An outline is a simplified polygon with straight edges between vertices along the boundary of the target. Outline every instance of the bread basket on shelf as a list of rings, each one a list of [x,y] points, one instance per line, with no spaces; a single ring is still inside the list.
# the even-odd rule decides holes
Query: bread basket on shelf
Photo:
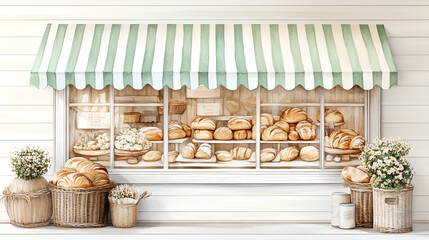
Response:
[[[108,184],[99,187],[81,188],[65,188],[56,186],[50,181],[48,185],[49,190],[52,192],[53,218],[53,224],[62,227],[87,228],[94,227],[102,227],[107,226],[109,205],[108,198],[108,194],[111,189],[117,185],[112,181]]]
[[[170,99],[168,102],[169,107],[168,114],[171,115],[182,115],[186,110],[187,106],[187,102],[186,100],[176,99]],[[159,114],[162,115],[164,114],[164,109],[163,107],[159,107]]]
[[[371,228],[373,227],[373,189],[371,183],[356,183],[344,180],[344,187],[350,188],[351,198],[351,202],[355,204],[355,213],[356,227],[360,227]]]
[[[126,123],[136,123],[140,122],[141,113],[137,112],[127,112],[123,113],[123,122]]]

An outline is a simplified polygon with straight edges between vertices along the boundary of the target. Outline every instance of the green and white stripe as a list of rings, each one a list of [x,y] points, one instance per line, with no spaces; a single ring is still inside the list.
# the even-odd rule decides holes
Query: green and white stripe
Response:
[[[301,84],[307,91],[320,87],[330,89],[339,85],[348,90],[356,85],[366,90],[379,86],[386,90],[397,83],[397,71],[390,50],[385,30],[383,25],[317,24],[297,25],[293,24],[171,24],[48,24],[31,72],[31,84],[39,88],[49,86],[61,90],[71,84],[81,90],[88,85],[98,90],[110,85],[117,89],[123,89],[128,85],[136,89],[141,89],[148,84],[158,90],[166,86],[177,90],[184,86],[194,89],[202,85],[212,89],[222,86],[232,90],[242,85],[251,90],[260,86],[270,89],[280,86],[289,90]]]

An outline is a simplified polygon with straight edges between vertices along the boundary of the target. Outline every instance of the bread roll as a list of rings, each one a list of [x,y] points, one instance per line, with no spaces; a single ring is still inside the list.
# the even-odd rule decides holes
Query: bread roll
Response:
[[[233,139],[236,140],[244,140],[249,138],[249,135],[251,138],[251,130],[249,133],[249,130],[235,130],[233,134]]]
[[[182,126],[183,125],[177,124],[169,124],[168,127],[168,135],[169,139],[181,139],[186,137],[186,133]]]
[[[309,121],[302,121],[298,123],[296,127],[296,131],[297,131],[299,135],[302,140],[311,140],[315,138],[316,134],[315,130],[316,128],[313,124],[308,122]]]
[[[296,107],[293,107],[285,109],[281,115],[279,120],[288,122],[289,123],[298,123],[298,122],[306,120],[308,117],[306,113],[303,109]]]
[[[359,149],[365,145],[365,141],[362,136],[356,136],[354,137],[353,137],[350,143],[350,148],[353,149]]]
[[[194,158],[197,151],[197,147],[196,144],[191,142],[192,143],[188,143],[185,147],[184,146],[181,153],[183,158],[190,158],[188,159]]]
[[[269,162],[274,160],[277,154],[277,150],[273,148],[265,148],[260,151],[260,161],[263,162]]]
[[[243,147],[237,147],[233,149],[230,152],[234,159],[239,160],[246,160],[250,158],[253,152],[252,149]]]
[[[173,163],[176,162],[176,158],[178,157],[179,153],[178,151],[170,151],[168,154],[168,161],[169,163]]]
[[[319,160],[320,155],[319,151],[316,147],[312,146],[306,146],[302,148],[301,148],[300,152],[300,156],[301,160],[310,162]]]
[[[262,135],[262,140],[265,141],[284,141],[288,139],[288,134],[277,126],[272,126],[270,127],[269,127],[265,130],[264,131]]]
[[[92,187],[92,184],[90,179],[86,177],[83,173],[71,173],[62,178],[57,181],[57,185],[58,187],[69,188],[85,188]]]
[[[215,130],[216,128],[216,122],[213,120],[209,118],[200,117],[196,117],[191,123],[190,127],[193,129],[200,130]]]
[[[345,180],[350,181],[356,183],[366,183],[370,182],[370,178],[369,178],[368,174],[361,170],[357,168],[353,167],[346,167],[342,170],[341,177]]]
[[[65,163],[65,167],[68,168],[72,168],[78,170],[79,170],[78,168],[79,164],[81,164],[83,162],[92,163],[92,162],[85,158],[81,157],[74,157],[70,159]]]
[[[262,113],[260,117],[260,125],[272,126],[274,123],[274,118],[272,114],[268,113]],[[255,115],[252,119],[252,124],[255,125],[256,125],[256,119]]]
[[[289,124],[285,121],[278,121],[273,125],[276,126],[288,133],[290,129],[290,128]]]
[[[294,146],[290,147],[288,147],[282,150],[281,149],[280,156],[280,160],[285,161],[290,161],[294,160],[298,158],[300,152],[298,148]]]
[[[227,127],[221,127],[217,129],[216,130],[213,135],[214,135],[214,139],[221,140],[229,140],[233,139],[233,131]]]
[[[342,114],[338,110],[332,109],[325,109],[325,122],[330,123],[328,122],[338,123],[342,123],[344,122],[344,118]],[[320,112],[318,112],[317,117],[317,121],[320,122]]]
[[[148,152],[142,156],[142,160],[150,162],[157,161],[161,160],[162,158],[162,154],[163,156],[162,152],[158,151],[150,151]]]
[[[96,178],[100,177],[104,177],[109,178],[108,170],[102,165],[97,163],[93,163],[89,164],[84,166],[85,167],[80,168],[79,172],[84,174],[92,181]]]
[[[195,130],[194,133],[194,138],[200,140],[212,140],[213,138],[213,131],[209,130]]]
[[[253,126],[252,129],[252,139],[255,140],[256,140],[256,126]],[[261,125],[260,130],[260,137],[261,137],[265,129],[267,129],[267,126],[265,125]]]
[[[288,139],[292,141],[296,141],[299,140],[299,134],[295,129],[295,127],[291,127],[289,132],[288,135]]]
[[[183,124],[181,125],[184,130],[186,134],[186,137],[188,137],[192,136],[192,129],[190,128],[191,127],[185,124]]]
[[[161,129],[157,127],[144,127],[139,130],[139,131],[145,135],[147,140],[150,141],[159,141],[163,140],[163,133],[162,129]]]
[[[207,159],[211,158],[212,154],[212,146],[210,144],[204,143],[202,144],[201,144],[197,151],[195,155],[195,158],[202,159]]]
[[[232,130],[247,130],[252,128],[252,124],[251,121],[245,118],[234,117],[230,119],[229,120],[227,126]]]
[[[218,161],[230,161],[234,158],[233,157],[229,151],[222,151],[224,150],[215,152],[216,157]]]
[[[92,182],[92,185],[95,187],[102,186],[110,183],[110,179],[107,177],[99,177],[95,178]]]
[[[53,180],[53,184],[56,185],[57,181],[62,178],[66,176],[71,173],[76,173],[76,170],[72,168],[63,168],[58,170],[57,170],[54,175]]]

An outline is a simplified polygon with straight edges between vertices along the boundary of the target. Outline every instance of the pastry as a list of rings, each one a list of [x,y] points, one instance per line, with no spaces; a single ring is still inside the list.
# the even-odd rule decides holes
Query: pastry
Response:
[[[350,148],[353,149],[359,149],[365,145],[365,141],[362,136],[356,136],[354,137],[353,137],[350,143]]]
[[[369,183],[370,181],[370,179],[367,173],[363,171],[358,168],[352,167],[345,167],[342,171],[341,176],[344,180],[349,181],[356,183]]]
[[[71,173],[76,173],[76,170],[72,168],[63,168],[58,170],[57,170],[54,175],[53,180],[53,184],[56,185],[57,181],[62,178],[66,176]]]
[[[274,123],[274,118],[272,114],[268,113],[262,113],[260,117],[260,125],[267,125],[268,127],[273,125]],[[255,125],[256,125],[256,117],[253,117],[252,120],[252,124]]]
[[[320,155],[319,151],[316,147],[312,146],[306,146],[302,148],[301,148],[300,152],[300,156],[301,160],[310,162],[319,160]]]
[[[298,123],[298,122],[306,120],[308,117],[306,113],[303,109],[296,107],[293,107],[285,109],[281,115],[279,120],[288,122],[289,123]]]
[[[213,138],[213,131],[209,130],[195,130],[194,133],[193,137],[196,139],[201,140],[212,140]]]
[[[139,132],[143,133],[148,141],[159,141],[163,140],[163,133],[162,129],[161,129],[157,127],[144,127],[140,129]]]
[[[233,149],[230,152],[234,159],[239,160],[246,160],[250,158],[253,152],[252,149],[243,147],[237,147]]]
[[[233,139],[236,140],[242,140],[249,139],[249,135],[251,138],[252,132],[249,130],[235,130],[233,133]]]
[[[233,159],[233,157],[229,151],[224,151],[223,150],[215,152],[216,157],[218,161],[229,161]]]
[[[265,141],[284,141],[288,139],[288,135],[286,132],[279,128],[275,126],[271,126],[264,130],[263,134],[262,135],[262,140]]]
[[[178,157],[179,153],[178,151],[170,151],[168,154],[168,161],[169,163],[173,163],[176,162],[176,158]]]
[[[197,151],[197,147],[195,143],[189,143],[184,147],[183,148],[181,153],[183,158],[187,158],[191,159],[194,158]]]
[[[280,128],[286,132],[288,133],[290,129],[290,125],[285,121],[276,121],[278,122],[274,123],[274,126],[276,126]]]
[[[253,126],[252,129],[252,139],[255,140],[256,140],[256,126]],[[267,129],[267,126],[265,125],[261,125],[260,130],[260,137],[261,137],[265,129]]]
[[[234,118],[229,119],[227,126],[232,130],[247,130],[252,128],[252,124],[251,121],[245,118],[236,117],[232,117]]]
[[[285,161],[290,161],[294,160],[298,158],[300,152],[298,148],[294,146],[290,147],[288,147],[282,150],[281,149],[280,156],[280,160]]]
[[[191,123],[190,127],[193,129],[200,130],[215,130],[216,128],[216,122],[213,120],[209,118],[200,117],[196,117]]]
[[[219,127],[214,133],[213,135],[214,139],[221,140],[229,140],[233,139],[233,134],[232,130],[227,127]]]
[[[265,148],[260,151],[260,161],[263,162],[269,162],[275,159],[275,158],[277,154],[277,150],[273,148]]]
[[[57,185],[58,187],[69,188],[85,188],[92,187],[92,184],[90,179],[86,177],[83,173],[71,173],[62,178],[57,181]]]
[[[338,123],[342,123],[344,122],[344,118],[342,114],[342,113],[337,110],[333,109],[325,109],[325,122],[330,123],[328,122]],[[320,122],[320,112],[318,112],[317,117],[317,121]]]
[[[299,135],[297,131],[296,132],[295,127],[291,127],[288,134],[288,139],[292,141],[296,141],[299,140]]]
[[[103,165],[96,163],[92,163],[86,165],[81,168],[80,168],[79,172],[82,173],[92,181],[96,178],[103,177],[108,178],[109,176],[108,171]]]
[[[197,151],[195,155],[195,158],[202,159],[207,159],[211,158],[212,154],[212,146],[210,144],[204,143],[202,144],[201,144]]]
[[[186,137],[186,133],[182,126],[183,125],[177,124],[169,124],[168,127],[168,135],[169,139],[179,139],[184,138]]]
[[[163,154],[161,153],[163,152],[157,151],[150,151],[148,152],[142,156],[142,160],[151,162],[156,161],[162,160],[161,159]]]

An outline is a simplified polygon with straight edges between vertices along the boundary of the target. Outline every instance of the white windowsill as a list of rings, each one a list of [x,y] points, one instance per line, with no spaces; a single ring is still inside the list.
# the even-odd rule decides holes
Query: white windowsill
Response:
[[[381,234],[371,229],[361,228],[346,230],[335,228],[326,223],[314,224],[256,223],[248,223],[240,224],[236,223],[212,224],[190,223],[168,224],[149,224],[139,223],[136,227],[127,229],[121,229],[110,226],[102,228],[77,229],[73,228],[62,228],[54,226],[50,226],[37,228],[21,228],[15,227],[9,224],[0,224],[0,234],[8,237],[3,239],[21,239],[26,238],[30,235],[32,239],[41,239],[45,240],[52,239],[60,240],[73,239],[77,239],[76,235],[79,235],[79,239],[89,239],[93,240],[100,239],[119,239],[120,236],[126,236],[126,239],[155,239],[159,240],[168,239],[184,239],[188,240],[199,239],[220,239],[224,240],[233,239],[244,239],[248,240],[259,239],[331,239],[353,239],[385,239],[394,240],[399,239],[403,240],[410,239],[429,239],[429,224],[414,224],[414,232],[403,234]]]

